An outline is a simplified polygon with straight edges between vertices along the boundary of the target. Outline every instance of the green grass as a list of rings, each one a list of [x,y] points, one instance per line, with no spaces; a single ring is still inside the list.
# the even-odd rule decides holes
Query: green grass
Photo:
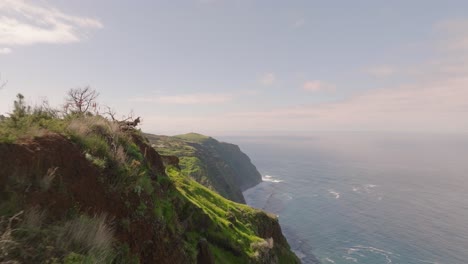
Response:
[[[0,122],[0,143],[12,143],[18,140],[23,139],[33,138],[42,136],[47,131],[59,133],[63,133],[67,124],[67,120],[63,120],[44,115],[31,114],[23,117],[14,121],[10,118]]]
[[[226,199],[202,185],[184,175],[175,168],[168,168],[167,173],[174,182],[177,188],[184,198],[204,212],[212,220],[213,224],[205,234],[208,241],[213,247],[217,248],[217,252],[225,252],[218,254],[218,260],[226,251],[230,252],[230,258],[237,260],[233,262],[219,262],[222,263],[240,263],[255,256],[255,251],[251,245],[264,240],[256,235],[254,228],[257,214],[263,214],[263,212],[252,208],[246,205],[236,203]]]
[[[182,139],[188,141],[200,143],[210,139],[212,138],[210,137],[196,133],[192,133],[194,132],[190,133],[184,134],[174,136],[174,137]]]

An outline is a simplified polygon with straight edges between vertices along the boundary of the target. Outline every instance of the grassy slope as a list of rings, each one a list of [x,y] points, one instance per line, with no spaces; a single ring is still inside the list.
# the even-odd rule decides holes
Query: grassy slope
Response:
[[[201,233],[194,233],[192,238],[196,238],[207,237],[216,259],[220,263],[245,263],[249,261],[249,257],[253,257],[255,253],[250,245],[253,243],[263,241],[263,239],[255,235],[251,223],[253,218],[258,211],[241,204],[237,204],[226,199],[215,193],[197,182],[186,177],[178,170],[174,168],[168,168],[167,172],[170,177],[176,184],[176,186],[181,195],[194,205],[201,209],[213,222],[205,232]]]
[[[281,261],[278,263],[299,263],[295,255],[290,251],[289,247],[285,241],[273,241],[269,246],[267,243],[268,239],[260,237],[259,232],[259,226],[271,221],[277,223],[277,217],[267,213],[250,207],[246,205],[233,202],[224,198],[223,197],[184,175],[181,171],[173,167],[169,167],[167,170],[168,175],[175,183],[178,190],[188,201],[202,210],[204,214],[208,215],[213,224],[208,227],[205,231],[194,234],[198,239],[203,237],[207,239],[214,254],[217,263],[247,263],[255,261],[259,261],[263,262],[262,258],[269,254],[275,256],[274,259]]]
[[[201,134],[195,133],[192,132],[192,133],[183,134],[174,136],[174,137],[179,138],[184,140],[198,143],[202,143],[212,138],[209,137]]]

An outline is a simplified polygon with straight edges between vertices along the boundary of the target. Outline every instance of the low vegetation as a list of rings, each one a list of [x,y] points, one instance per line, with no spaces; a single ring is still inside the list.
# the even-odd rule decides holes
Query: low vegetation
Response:
[[[36,107],[26,106],[23,95],[18,95],[12,113],[0,121],[0,149],[0,158],[9,159],[11,164],[0,169],[0,262],[17,263],[196,263],[200,253],[200,241],[205,241],[216,263],[276,263],[268,260],[288,259],[289,263],[297,263],[297,258],[290,252],[286,240],[275,241],[261,229],[264,219],[280,233],[275,216],[269,216],[264,212],[227,200],[214,191],[192,179],[192,174],[197,173],[202,177],[205,172],[203,161],[194,156],[180,161],[185,169],[179,170],[178,164],[163,166],[162,159],[139,130],[130,125],[98,114],[95,101],[98,94],[88,89],[69,93],[73,100],[69,100],[65,111],[54,110],[46,104]],[[201,141],[210,139],[196,134],[183,136],[184,140]],[[182,152],[194,151],[188,144],[180,145]],[[24,162],[25,166],[17,166],[13,162]],[[13,151],[8,156],[1,151]],[[18,154],[14,151],[25,151]]]
[[[66,221],[62,221],[51,224],[47,224],[43,222],[45,218],[45,212],[32,208],[25,212],[21,211],[8,218],[4,216],[0,219],[0,261],[12,261],[30,263],[76,263],[110,263],[116,258],[116,252],[113,246],[114,239],[112,230],[106,223],[105,216],[101,216],[89,217],[85,215]]]

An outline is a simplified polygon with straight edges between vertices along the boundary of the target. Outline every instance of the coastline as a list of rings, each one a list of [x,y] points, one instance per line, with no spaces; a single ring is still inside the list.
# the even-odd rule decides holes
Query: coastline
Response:
[[[283,181],[280,180],[273,180],[267,175],[262,177],[262,181],[255,185],[243,191],[243,194],[247,205],[262,210],[275,214],[278,216],[281,228],[284,235],[291,247],[291,249],[303,264],[319,264],[321,263],[312,252],[312,246],[308,241],[295,232],[289,227],[283,223],[281,223],[281,208],[283,207],[282,200],[277,198],[271,199],[275,193],[272,189],[268,194],[264,190]],[[258,205],[263,202],[263,207]],[[273,207],[274,210],[269,210],[267,209]],[[270,203],[272,199],[274,202]]]

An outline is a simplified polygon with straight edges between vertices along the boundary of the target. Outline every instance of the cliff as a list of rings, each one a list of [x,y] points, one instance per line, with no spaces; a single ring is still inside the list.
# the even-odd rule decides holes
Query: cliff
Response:
[[[0,262],[19,263],[283,263],[299,263],[297,257],[292,253],[275,216],[226,199],[193,179],[182,158],[180,164],[177,157],[161,155],[138,130],[122,131],[117,124],[98,116],[55,118],[44,114],[38,115],[30,114],[15,120],[0,121]],[[218,157],[210,157],[213,152],[203,150],[203,161],[212,159],[219,165]],[[237,179],[232,184],[243,182],[247,187],[250,181]],[[229,151],[219,150],[220,155],[226,156]],[[184,146],[194,146],[184,139]],[[231,162],[241,162],[238,158]]]
[[[180,166],[183,172],[202,184],[217,192],[224,197],[233,201],[241,203],[245,203],[242,191],[254,186],[262,181],[260,174],[247,155],[243,153],[237,145],[217,141],[214,138],[194,133],[191,133],[172,137],[147,134],[146,135],[153,147],[159,152],[165,155],[176,156],[180,161]]]

